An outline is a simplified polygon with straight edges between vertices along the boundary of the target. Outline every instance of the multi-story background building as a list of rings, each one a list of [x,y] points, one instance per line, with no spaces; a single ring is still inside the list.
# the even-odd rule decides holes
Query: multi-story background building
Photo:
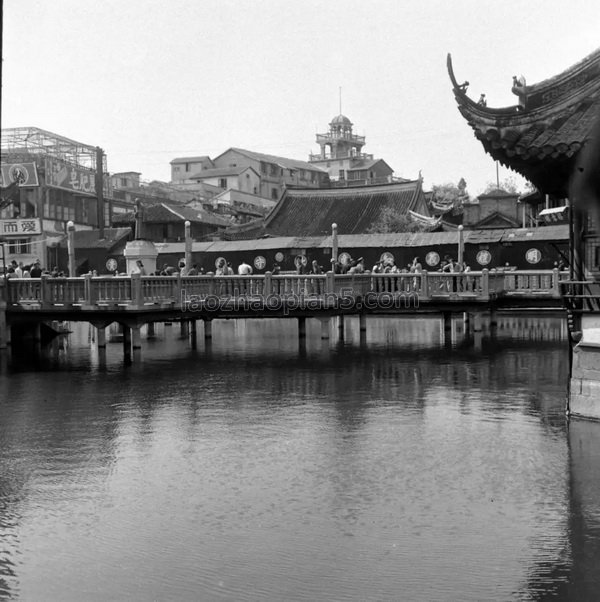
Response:
[[[77,230],[103,228],[110,225],[113,205],[120,203],[111,197],[110,179],[106,176],[106,157],[98,147],[81,143],[60,135],[34,127],[1,129],[2,199],[0,206],[0,242],[3,246],[6,262],[14,259],[27,265],[37,259],[48,266],[50,249],[56,248],[65,235],[67,221],[73,221]],[[102,175],[103,190],[101,195],[97,195],[98,169]]]

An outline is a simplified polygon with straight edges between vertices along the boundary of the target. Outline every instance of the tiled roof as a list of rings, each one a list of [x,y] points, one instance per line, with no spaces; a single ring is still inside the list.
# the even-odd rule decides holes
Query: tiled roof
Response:
[[[340,189],[288,189],[272,212],[266,218],[266,231],[275,236],[295,235],[302,236],[316,236],[330,233],[332,223],[337,223],[339,233],[365,233],[376,221],[384,208],[391,207],[401,213],[416,209],[419,201],[423,196],[420,180],[410,182]]]
[[[255,171],[252,167],[244,166],[239,166],[235,167],[217,168],[206,169],[202,170],[191,175],[188,179],[196,179],[216,177],[225,176],[238,175],[249,169]]]
[[[212,162],[209,156],[194,156],[192,157],[181,157],[173,159],[169,164],[182,163],[191,163],[207,161]]]
[[[74,240],[76,249],[103,249],[109,251],[119,244],[131,234],[131,228],[126,227],[122,228],[104,228],[104,238],[99,238],[99,230],[76,230],[74,233]],[[65,238],[60,245],[62,247],[67,247],[67,242]]]
[[[315,166],[315,165],[308,162],[267,154],[256,152],[234,147],[229,149],[257,161],[261,161],[275,164],[288,169],[300,169],[323,173],[327,173],[327,171]]]
[[[338,245],[339,249],[360,248],[392,248],[401,246],[426,247],[458,244],[458,231],[448,232],[367,234],[338,235]],[[290,236],[286,237],[270,237],[251,240],[224,240],[208,242],[193,242],[193,252],[216,252],[223,253],[253,250],[330,248],[332,244],[331,236],[323,236],[305,237]],[[537,241],[568,241],[568,225],[557,225],[528,229],[472,230],[464,230],[464,240],[465,244],[486,244],[502,242]],[[185,247],[183,242],[177,243],[155,243],[160,253],[170,253],[183,252]]]
[[[374,159],[370,160],[364,160],[351,164],[353,165],[346,170],[348,171],[352,171],[365,170],[369,169],[375,165],[379,163],[383,163],[392,173],[393,171],[389,165],[382,159]]]
[[[227,218],[202,209],[195,209],[188,207],[171,207],[165,205],[173,214],[181,219],[199,223],[206,223],[219,226],[228,226],[232,223]]]
[[[472,225],[476,228],[497,228],[501,227],[510,228],[518,228],[521,223],[517,220],[512,218],[500,212],[496,211]]]
[[[589,138],[592,126],[596,117],[600,112],[600,48],[583,60],[557,76],[526,87],[519,92],[520,103],[510,107],[498,108],[480,106],[461,89],[454,75],[451,59],[448,55],[448,69],[458,107],[487,152],[496,160],[525,176],[539,189],[546,193],[566,196],[568,181],[574,165],[574,158]]]
[[[183,206],[171,206],[164,203],[158,203],[156,204],[143,206],[143,223],[175,223],[187,220],[194,223],[206,223],[225,227],[229,226],[232,222],[221,216],[202,209],[195,209]],[[120,215],[116,218],[120,223],[127,222],[135,222],[135,215],[132,211],[128,213]]]
[[[231,241],[236,240],[246,240],[259,238],[265,234],[265,222],[263,217],[250,221],[243,224],[233,225],[226,229],[221,235],[223,239]]]
[[[569,227],[567,223],[560,225],[553,225],[536,228],[514,229],[508,229],[503,231],[502,240],[504,242],[535,241],[562,240],[569,241]]]

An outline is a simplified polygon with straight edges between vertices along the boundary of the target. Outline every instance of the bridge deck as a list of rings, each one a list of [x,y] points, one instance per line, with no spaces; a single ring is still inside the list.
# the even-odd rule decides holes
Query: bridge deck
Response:
[[[166,320],[179,313],[196,312],[199,317],[266,317],[296,314],[311,315],[339,313],[388,313],[462,311],[489,306],[561,305],[560,282],[565,276],[556,270],[506,272],[484,271],[459,273],[371,274],[272,275],[240,276],[141,276],[20,279],[9,279],[3,287],[2,297],[5,301],[7,319],[14,321],[56,318],[60,319],[85,320],[97,318],[107,319],[111,316],[142,314],[147,321]]]

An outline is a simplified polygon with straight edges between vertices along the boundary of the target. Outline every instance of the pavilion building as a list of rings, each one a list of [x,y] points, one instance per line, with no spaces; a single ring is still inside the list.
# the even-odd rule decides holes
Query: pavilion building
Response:
[[[528,84],[513,77],[513,92],[519,97],[514,106],[498,108],[482,105],[467,96],[465,86],[460,86],[455,78],[451,58],[448,54],[448,70],[458,108],[487,152],[497,161],[524,176],[536,187],[537,192],[520,201],[546,205],[538,214],[552,223],[566,217],[570,230],[570,282],[563,286],[564,298],[569,313],[572,368],[570,381],[569,410],[571,414],[600,419],[600,242],[598,225],[583,208],[600,204],[600,198],[593,198],[593,185],[579,197],[572,185],[573,180],[581,177],[582,161],[588,161],[586,166],[591,174],[600,174],[600,164],[589,164],[589,156],[598,163],[600,143],[593,138],[600,132],[600,122],[594,133],[595,124],[600,118],[600,48],[562,73],[536,84]],[[595,154],[588,155],[589,149],[595,149]]]

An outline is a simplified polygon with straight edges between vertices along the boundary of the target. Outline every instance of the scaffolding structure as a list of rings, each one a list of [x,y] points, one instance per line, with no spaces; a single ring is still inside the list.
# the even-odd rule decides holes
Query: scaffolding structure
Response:
[[[54,133],[35,127],[18,127],[16,128],[2,128],[0,136],[1,140],[1,154],[4,162],[9,156],[22,155],[38,155],[47,156],[59,159],[71,165],[90,169],[95,171],[97,162],[97,147],[84,144]],[[108,173],[106,155],[103,154],[102,173]]]

